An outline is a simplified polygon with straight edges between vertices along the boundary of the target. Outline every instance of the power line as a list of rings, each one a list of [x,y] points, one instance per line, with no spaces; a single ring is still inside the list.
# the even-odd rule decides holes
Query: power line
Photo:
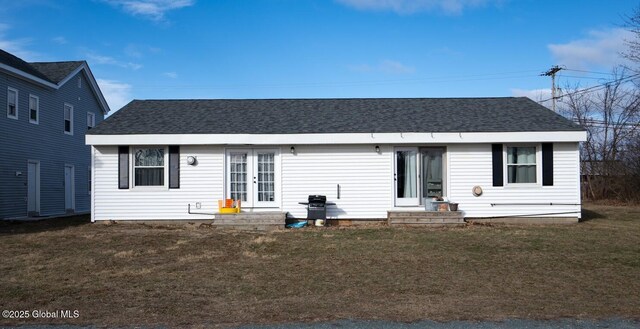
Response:
[[[625,82],[626,80],[630,80],[639,76],[640,76],[640,74],[635,74],[630,76],[616,79],[597,85],[583,89],[568,93],[558,96],[553,96],[550,98],[539,101],[540,103],[545,102],[550,100],[554,100],[565,96],[578,94],[587,92],[592,91],[597,91],[605,88],[609,85],[613,83],[620,82]]]
[[[563,70],[568,71],[576,72],[587,73],[595,74],[610,75],[614,75],[613,73],[597,72],[593,71],[581,70],[577,69],[563,68]]]

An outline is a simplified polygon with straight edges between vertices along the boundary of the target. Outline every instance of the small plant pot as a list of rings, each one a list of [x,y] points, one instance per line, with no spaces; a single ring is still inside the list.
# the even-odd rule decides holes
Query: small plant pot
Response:
[[[450,203],[449,206],[450,211],[458,211],[458,203]]]

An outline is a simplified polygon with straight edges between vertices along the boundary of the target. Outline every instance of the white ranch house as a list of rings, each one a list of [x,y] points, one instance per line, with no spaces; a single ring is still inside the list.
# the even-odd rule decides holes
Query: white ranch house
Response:
[[[424,198],[441,195],[458,204],[465,218],[526,217],[580,219],[580,187],[579,142],[586,140],[586,133],[581,127],[527,98],[458,98],[436,99],[414,98],[410,99],[289,99],[255,100],[135,100],[87,133],[86,144],[91,145],[92,171],[91,220],[185,220],[212,219],[211,215],[188,214],[188,206],[202,213],[215,213],[218,209],[217,200],[227,198],[242,199],[242,212],[285,212],[289,218],[306,218],[306,207],[298,203],[307,200],[308,195],[325,195],[335,206],[328,207],[328,219],[378,219],[387,217],[387,210],[424,210]]]

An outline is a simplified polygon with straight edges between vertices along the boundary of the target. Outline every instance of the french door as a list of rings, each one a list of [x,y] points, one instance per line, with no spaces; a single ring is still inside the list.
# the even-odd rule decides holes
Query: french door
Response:
[[[395,149],[395,157],[394,162],[395,206],[419,206],[422,198],[431,197],[439,197],[444,196],[445,191],[444,170],[444,155],[445,149],[441,147],[430,147],[426,148],[408,147],[400,147]]]
[[[278,151],[273,149],[237,149],[226,151],[226,194],[228,198],[242,200],[242,207],[278,207],[278,202],[279,188],[277,182],[278,178],[277,165]]]

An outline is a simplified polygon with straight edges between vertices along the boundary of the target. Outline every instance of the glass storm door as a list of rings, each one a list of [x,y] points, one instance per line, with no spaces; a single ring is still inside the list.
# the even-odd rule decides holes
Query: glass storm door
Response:
[[[419,205],[418,185],[418,172],[417,167],[418,163],[417,154],[417,148],[396,148],[395,155],[395,171],[394,175],[395,185],[395,206],[415,206]]]
[[[421,172],[422,186],[422,195],[427,198],[436,197],[444,197],[443,158],[444,149],[440,148],[424,148],[420,150],[422,168]]]
[[[242,207],[277,207],[276,184],[276,150],[248,150],[231,150],[227,151],[227,194],[229,198],[242,200]]]

